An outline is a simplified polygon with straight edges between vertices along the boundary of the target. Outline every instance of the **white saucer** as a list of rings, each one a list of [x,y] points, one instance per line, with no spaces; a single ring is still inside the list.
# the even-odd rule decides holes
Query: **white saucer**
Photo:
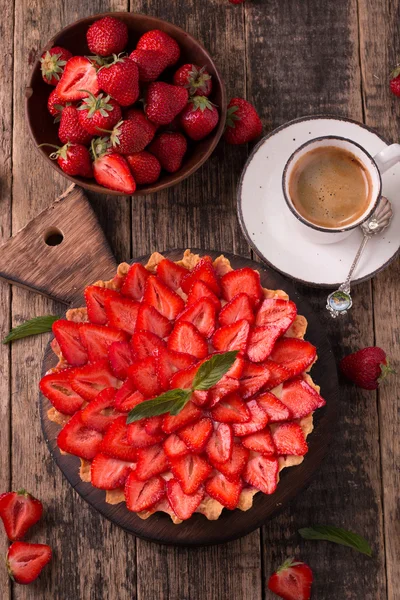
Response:
[[[238,189],[238,217],[245,236],[259,257],[268,264],[288,277],[313,286],[337,287],[344,281],[362,238],[361,230],[357,229],[346,239],[332,244],[316,244],[303,237],[292,224],[294,218],[287,207],[282,190],[282,175],[286,162],[296,148],[311,139],[326,135],[342,136],[355,141],[363,147],[373,156],[389,144],[376,133],[365,126],[350,120],[323,116],[300,118],[283,125],[261,140],[250,155],[242,173]],[[393,217],[390,226],[383,234],[369,240],[354,275],[353,284],[369,279],[384,268],[395,258],[400,246],[400,163],[382,175],[383,193],[392,203]]]

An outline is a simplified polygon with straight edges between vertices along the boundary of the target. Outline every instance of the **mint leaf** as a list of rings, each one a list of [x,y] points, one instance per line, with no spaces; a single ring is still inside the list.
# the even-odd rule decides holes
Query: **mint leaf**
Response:
[[[207,390],[213,386],[227,373],[234,363],[238,353],[238,351],[230,351],[223,354],[215,354],[200,366],[196,374],[192,385],[192,389],[197,390]]]
[[[127,419],[127,424],[137,421],[141,419],[160,415],[168,412],[172,415],[178,414],[184,407],[188,401],[191,395],[191,390],[181,389],[174,389],[168,391],[153,399],[144,401],[134,407],[129,413]]]
[[[372,551],[367,541],[362,536],[346,530],[332,526],[314,526],[312,527],[299,529],[300,536],[308,540],[324,540],[346,546],[358,551],[370,557],[372,556]]]
[[[52,324],[62,317],[49,315],[47,316],[37,317],[27,321],[12,329],[6,337],[2,341],[3,345],[12,341],[31,336],[52,331]]]

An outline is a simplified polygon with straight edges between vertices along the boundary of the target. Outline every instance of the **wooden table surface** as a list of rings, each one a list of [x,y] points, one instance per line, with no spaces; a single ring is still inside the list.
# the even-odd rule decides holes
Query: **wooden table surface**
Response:
[[[288,556],[296,555],[310,564],[315,573],[314,600],[394,600],[399,598],[400,568],[400,472],[399,389],[394,376],[377,392],[364,392],[341,381],[340,417],[332,450],[308,489],[275,519],[241,540],[215,547],[188,550],[155,545],[131,537],[96,514],[73,491],[51,459],[40,428],[37,403],[37,386],[47,336],[38,336],[1,347],[0,408],[0,491],[25,487],[45,502],[45,519],[35,531],[35,541],[50,543],[55,557],[41,578],[31,586],[10,585],[4,566],[0,568],[1,599],[87,600],[272,600],[266,585],[270,573]],[[32,64],[42,46],[56,31],[80,17],[100,12],[126,10],[146,13],[175,22],[203,42],[213,55],[227,84],[228,96],[244,96],[254,103],[262,117],[265,133],[291,119],[308,114],[330,113],[364,121],[392,141],[398,141],[400,102],[388,91],[388,73],[400,56],[399,22],[400,0],[250,0],[237,7],[224,0],[72,0],[19,0],[3,3],[0,31],[1,56],[0,149],[0,239],[4,241],[54,200],[67,186],[67,181],[50,169],[32,148],[24,118],[24,90]],[[235,187],[250,148],[221,144],[204,167],[180,186],[153,196],[130,199],[91,195],[90,199],[118,260],[124,260],[156,250],[193,246],[230,251],[246,256],[252,256],[238,225],[235,209]],[[323,309],[326,292],[298,287],[314,305],[330,334],[337,358],[355,349],[376,343],[385,349],[394,363],[399,362],[400,297],[398,260],[374,279],[354,288],[354,307],[348,320],[332,322]],[[0,326],[2,334],[21,322],[36,315],[61,312],[61,305],[4,283],[0,287]],[[323,542],[302,542],[296,530],[312,524],[333,524],[364,534],[374,548],[372,560],[347,548]],[[0,535],[1,553],[7,549],[4,535]]]

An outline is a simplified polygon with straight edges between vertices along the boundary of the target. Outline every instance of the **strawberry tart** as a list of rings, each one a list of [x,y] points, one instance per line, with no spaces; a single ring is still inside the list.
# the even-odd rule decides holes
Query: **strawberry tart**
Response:
[[[173,262],[156,252],[152,254],[147,265],[121,263],[113,280],[90,284],[84,291],[86,307],[69,309],[65,318],[54,322],[52,348],[59,360],[57,366],[45,374],[40,383],[41,392],[51,403],[47,418],[61,426],[57,441],[60,452],[78,456],[81,463],[79,473],[82,480],[105,492],[105,502],[113,504],[125,502],[128,509],[144,519],[159,511],[167,513],[177,524],[199,512],[211,520],[218,519],[223,509],[251,509],[255,493],[273,494],[279,484],[279,474],[282,469],[300,464],[308,450],[307,437],[313,430],[313,412],[326,404],[308,372],[317,358],[316,348],[304,338],[307,322],[284,291],[262,288],[258,271],[247,267],[234,270],[225,256],[212,259],[186,250],[179,261]]]

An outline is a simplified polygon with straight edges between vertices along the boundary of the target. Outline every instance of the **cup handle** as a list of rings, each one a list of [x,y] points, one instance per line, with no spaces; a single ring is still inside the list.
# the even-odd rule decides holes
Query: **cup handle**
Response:
[[[382,174],[398,162],[400,162],[400,144],[393,144],[386,147],[374,157],[374,160]]]

